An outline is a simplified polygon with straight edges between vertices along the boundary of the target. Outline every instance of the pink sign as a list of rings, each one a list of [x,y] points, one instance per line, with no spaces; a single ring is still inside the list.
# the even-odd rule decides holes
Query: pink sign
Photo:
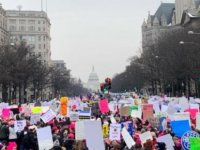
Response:
[[[185,112],[189,112],[190,114],[190,118],[195,119],[196,119],[196,114],[198,113],[198,109],[188,109],[186,110],[185,111]]]
[[[153,117],[153,105],[151,104],[146,104],[142,105],[142,107],[143,119],[146,120],[151,117]]]
[[[2,111],[2,117],[5,118],[9,118],[10,116],[10,109],[6,108],[5,107]]]
[[[99,106],[100,110],[102,113],[106,113],[109,112],[108,103],[108,99],[104,99],[99,101]]]

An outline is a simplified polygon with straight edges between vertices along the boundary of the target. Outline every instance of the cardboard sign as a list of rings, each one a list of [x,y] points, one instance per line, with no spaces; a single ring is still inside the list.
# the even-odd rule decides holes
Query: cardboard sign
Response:
[[[170,134],[166,134],[166,135],[158,137],[157,140],[157,142],[161,142],[165,143],[168,150],[174,150],[174,146],[173,148],[174,144],[174,142],[171,135]]]
[[[52,134],[50,126],[46,127],[37,129],[37,137],[39,148],[39,150],[48,150],[52,148],[53,146],[53,141]]]
[[[190,117],[190,113],[188,112],[182,112],[180,113],[174,113],[172,117],[172,120],[177,120],[175,121],[180,120],[188,120],[190,125],[191,125]]]
[[[48,123],[49,122],[56,117],[56,116],[52,110],[50,108],[50,110],[46,112],[46,113],[41,116],[41,119],[45,122],[43,123]]]
[[[142,144],[146,143],[147,140],[153,140],[153,138],[150,132],[151,131],[146,131],[148,132],[145,132],[139,135],[140,139],[142,143]]]
[[[125,127],[122,129],[122,133],[121,133],[124,140],[128,148],[131,149],[131,147],[135,145],[135,143],[133,139],[130,135]]]
[[[77,140],[81,140],[85,139],[84,126],[84,122],[83,121],[79,121],[75,123],[75,139]]]
[[[130,107],[128,106],[124,106],[126,107],[121,107],[120,110],[120,115],[123,116],[129,116],[130,114],[129,115]]]
[[[86,143],[89,150],[105,150],[105,147],[102,133],[101,122],[99,121],[84,121],[84,127]]]
[[[142,105],[142,107],[143,119],[146,120],[151,117],[153,117],[153,105],[151,104],[146,104]]]
[[[30,120],[31,124],[38,124],[36,123],[40,121],[40,114],[32,114]]]
[[[109,111],[108,104],[108,100],[106,99],[102,100],[100,100],[99,103],[99,107],[101,112],[104,113],[108,113]]]
[[[121,125],[119,124],[111,124],[110,127],[109,139],[112,141],[116,140],[120,141],[121,139],[120,134],[121,136]]]
[[[23,131],[25,126],[26,126],[26,121],[24,120],[17,120],[19,121],[15,121],[14,124],[14,128],[15,132],[19,132]]]
[[[42,112],[42,107],[33,107],[31,111],[32,111],[32,114],[41,114]]]

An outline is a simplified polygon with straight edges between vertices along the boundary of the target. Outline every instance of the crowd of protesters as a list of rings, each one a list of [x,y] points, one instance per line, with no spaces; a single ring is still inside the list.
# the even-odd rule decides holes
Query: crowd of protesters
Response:
[[[87,150],[86,140],[75,140],[75,122],[71,121],[69,117],[58,118],[54,118],[50,123],[45,123],[41,120],[34,125],[30,124],[30,116],[26,116],[22,113],[21,113],[13,115],[15,116],[6,119],[0,118],[0,150],[38,150],[38,144],[36,130],[42,127],[51,126],[52,133],[54,146],[53,145],[52,150]],[[166,143],[160,143],[156,141],[156,138],[164,135],[169,134],[172,136],[174,143],[174,150],[182,150],[181,141],[180,137],[177,137],[172,131],[170,124],[170,120],[167,120],[165,130],[159,130],[158,128],[152,127],[148,120],[143,120],[140,118],[134,118],[130,116],[122,117],[117,110],[113,115],[117,123],[121,123],[122,124],[127,121],[131,122],[132,127],[134,131],[133,131],[131,136],[135,142],[135,146],[132,146],[131,150],[167,150]],[[113,141],[109,140],[109,137],[104,137],[105,147],[106,150],[129,150],[129,149],[122,137],[120,141]],[[103,115],[97,107],[98,110],[91,115],[91,120],[101,120],[102,126],[106,121],[110,126],[111,122],[110,115],[111,117],[111,112],[104,114]],[[14,120],[26,120],[26,126],[23,131],[16,133],[14,129]],[[142,143],[138,135],[147,131],[150,131],[154,140],[147,140],[146,143]],[[193,123],[191,129],[199,133],[199,131],[195,129],[195,125]],[[61,123],[66,121],[66,124]]]

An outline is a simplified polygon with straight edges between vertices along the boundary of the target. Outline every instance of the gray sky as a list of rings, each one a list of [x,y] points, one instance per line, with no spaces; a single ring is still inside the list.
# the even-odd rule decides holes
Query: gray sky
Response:
[[[139,49],[141,46],[141,25],[145,17],[146,19],[149,10],[153,15],[161,2],[161,0],[48,0],[48,15],[51,20],[51,33],[52,41],[51,43],[52,59],[61,59],[65,61],[67,66],[71,70],[74,77],[79,77],[85,82],[86,82],[93,65],[102,82],[106,76],[111,77],[115,74],[123,71],[128,63],[128,58],[139,53]],[[17,9],[18,4],[23,6],[22,10],[41,10],[41,0],[0,0],[3,5],[4,9]],[[163,2],[173,2],[176,0],[163,0]],[[46,0],[43,0],[43,7],[46,11],[45,4]]]

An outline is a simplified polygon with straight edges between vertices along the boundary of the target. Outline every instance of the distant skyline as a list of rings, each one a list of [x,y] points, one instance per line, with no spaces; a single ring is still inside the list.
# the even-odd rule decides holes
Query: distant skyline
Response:
[[[133,56],[139,54],[139,50],[141,47],[141,26],[144,19],[147,19],[149,10],[153,15],[161,3],[160,0],[82,0],[47,0],[48,2],[47,12],[51,22],[51,35],[52,41],[51,43],[52,59],[64,60],[68,69],[70,69],[73,76],[77,78],[81,78],[82,82],[87,82],[88,78],[93,66],[94,66],[97,73],[101,81],[103,81],[105,77],[110,77],[125,70],[125,66],[129,64],[128,59]],[[4,9],[17,9],[17,6],[21,5],[23,10],[41,10],[41,0],[0,0]],[[43,10],[46,11],[46,0],[43,0]],[[162,2],[173,2],[176,0],[163,0]]]

